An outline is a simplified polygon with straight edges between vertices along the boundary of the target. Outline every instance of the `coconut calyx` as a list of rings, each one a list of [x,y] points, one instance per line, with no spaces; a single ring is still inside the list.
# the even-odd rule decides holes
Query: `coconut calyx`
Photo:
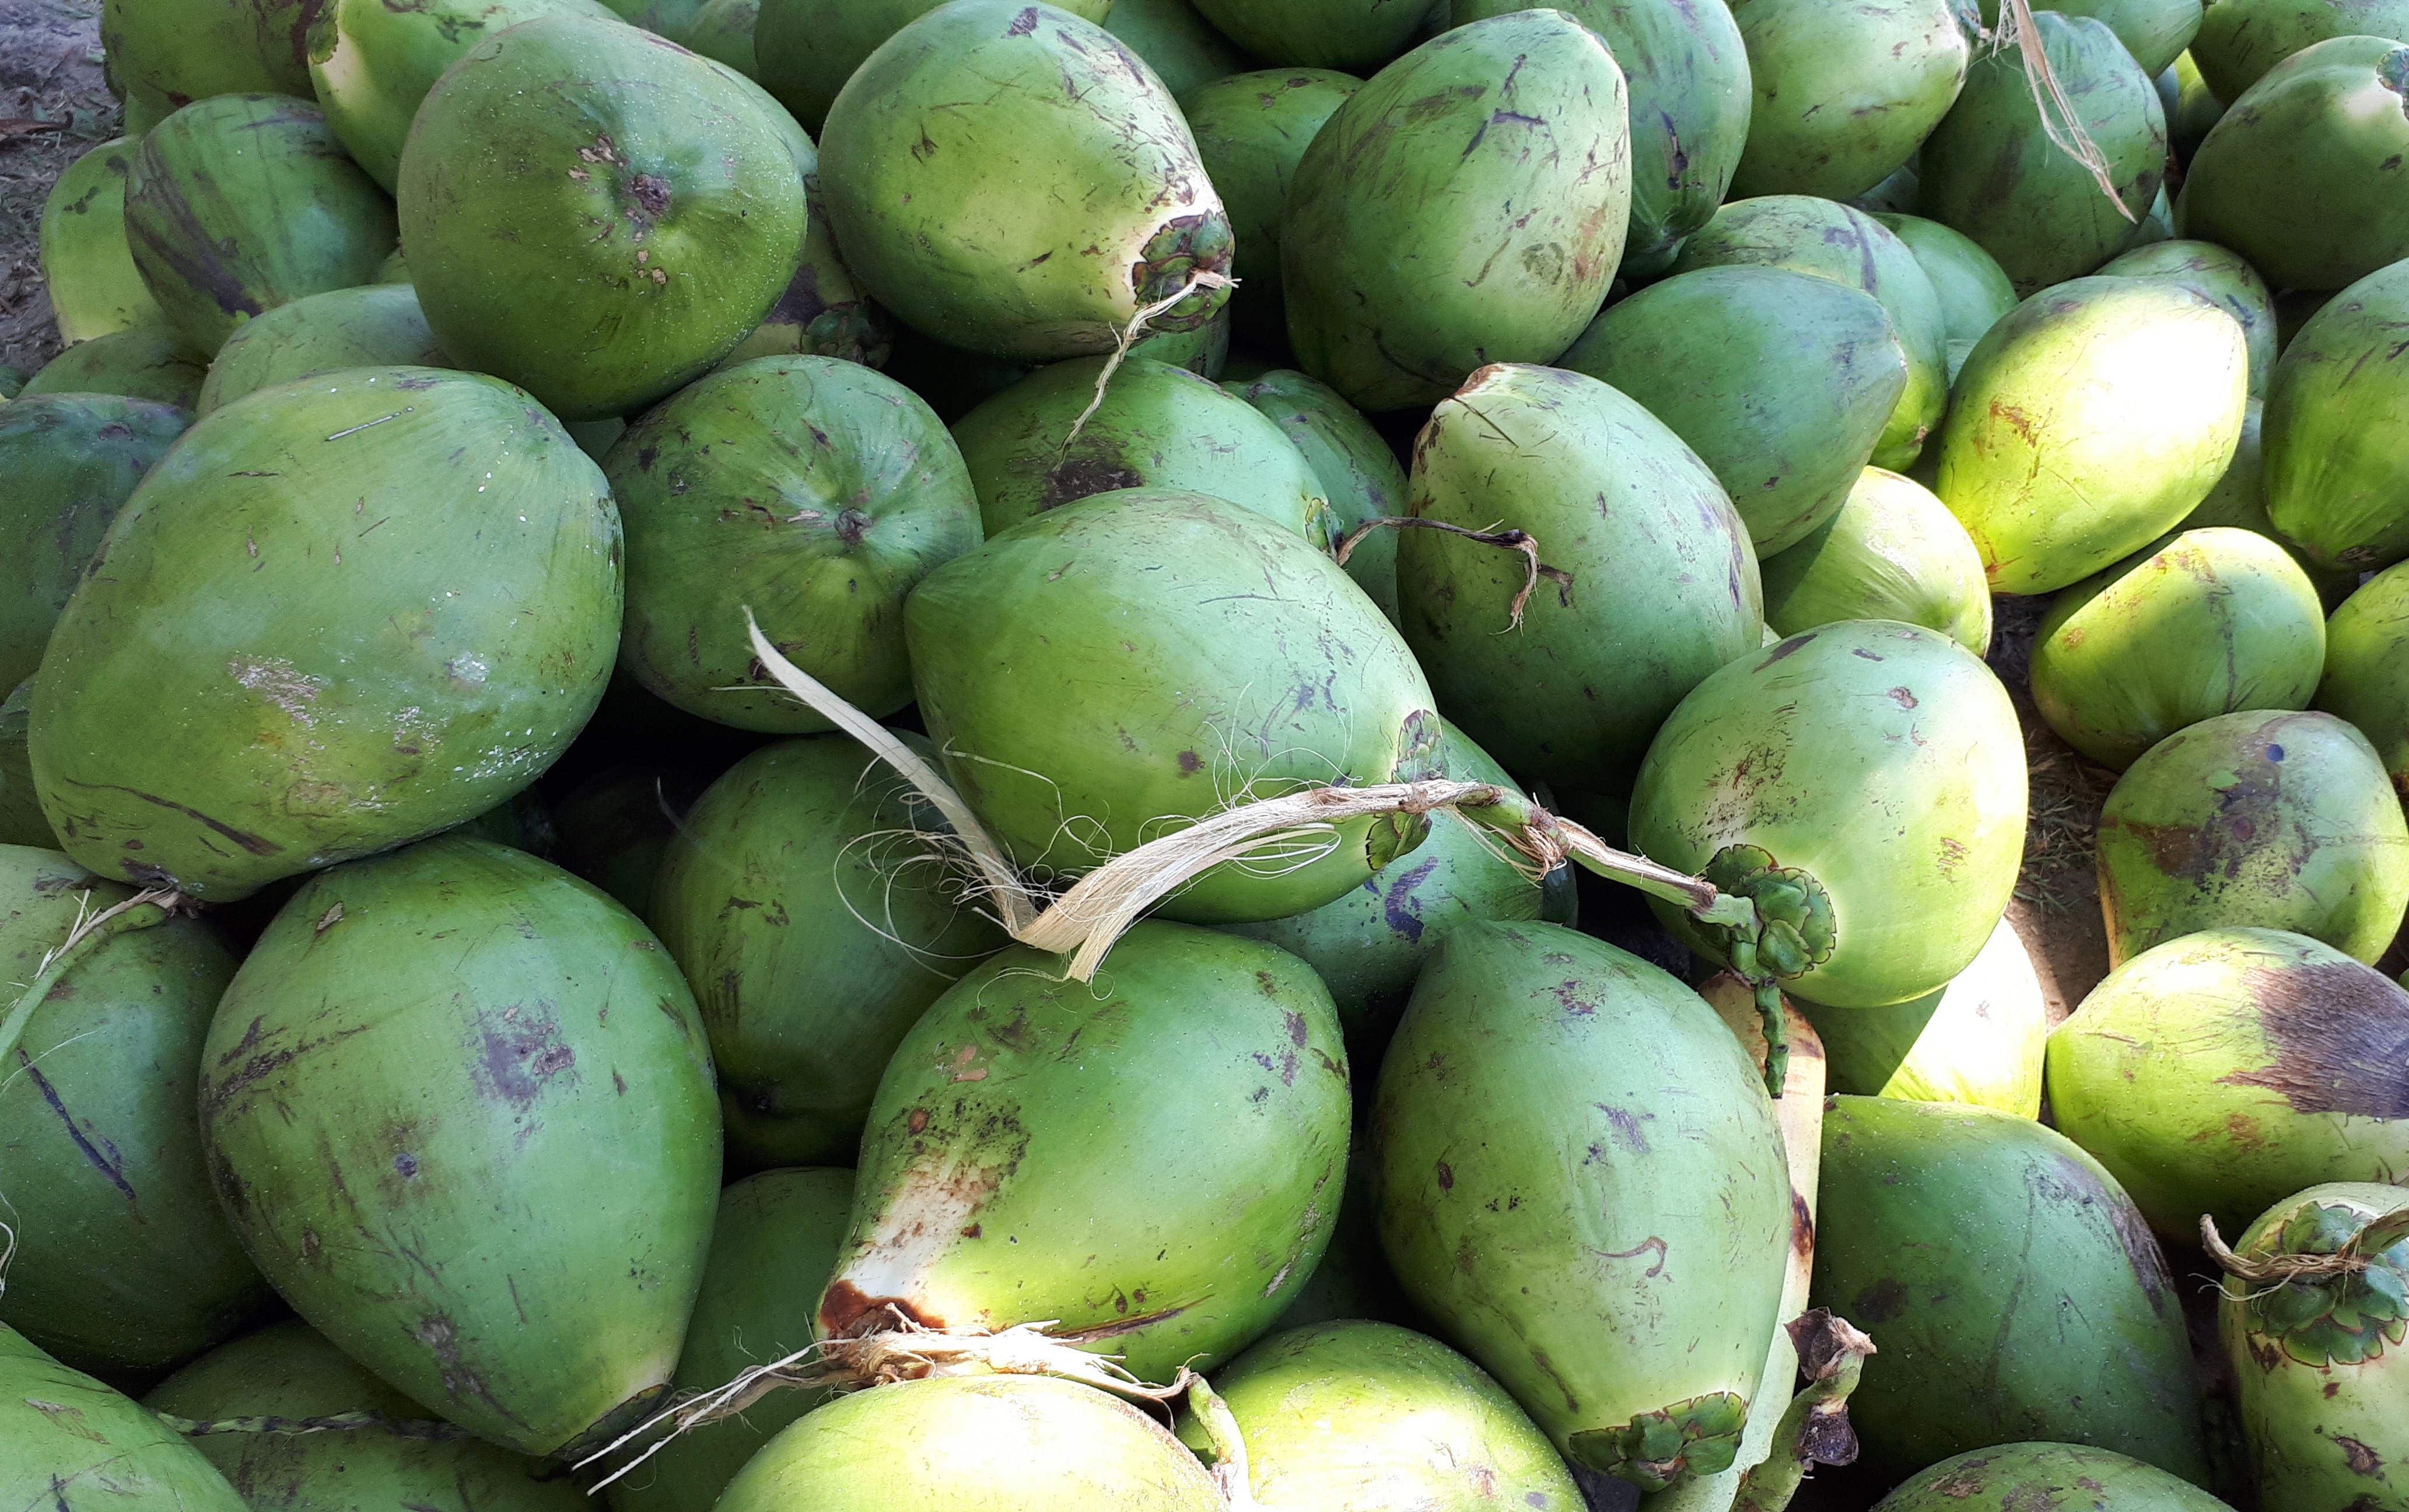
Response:
[[[1803,974],[1829,958],[1838,941],[1831,899],[1822,883],[1802,868],[1780,866],[1770,852],[1752,844],[1731,844],[1717,852],[1701,873],[1701,879],[1722,892],[1753,904],[1749,917],[1732,924],[1708,920],[1706,932],[1731,966],[1753,987],[1767,1044],[1767,1085],[1778,1099],[1786,1077],[1789,1049],[1779,983]]]
[[[2348,1205],[2308,1202],[2290,1214],[2283,1223],[2239,1256],[2222,1242],[2211,1217],[2201,1217],[2203,1246],[2231,1280],[2222,1283],[2227,1298],[2243,1303],[2247,1327],[2292,1360],[2310,1367],[2371,1362],[2409,1337],[2409,1207],[2373,1219]]]

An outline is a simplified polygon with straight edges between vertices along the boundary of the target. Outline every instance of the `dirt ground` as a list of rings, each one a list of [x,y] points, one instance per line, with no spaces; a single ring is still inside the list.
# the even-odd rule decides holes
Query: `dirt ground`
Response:
[[[38,224],[44,199],[60,172],[83,152],[118,133],[122,111],[103,85],[98,33],[99,0],[0,0],[0,363],[29,375],[56,353],[60,345],[37,259]]]

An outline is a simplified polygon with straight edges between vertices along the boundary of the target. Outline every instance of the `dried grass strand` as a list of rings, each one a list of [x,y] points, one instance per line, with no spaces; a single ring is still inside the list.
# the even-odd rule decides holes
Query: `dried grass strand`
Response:
[[[2000,0],[1998,27],[1992,36],[1998,47],[2015,46],[2045,136],[2054,146],[2085,168],[2126,222],[2138,224],[2141,217],[2124,201],[2115,185],[2111,167],[2057,77],[2027,0]]]

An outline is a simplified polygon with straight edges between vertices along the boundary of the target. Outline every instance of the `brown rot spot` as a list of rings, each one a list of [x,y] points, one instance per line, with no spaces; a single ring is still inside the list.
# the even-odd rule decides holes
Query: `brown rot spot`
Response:
[[[907,1117],[907,1130],[909,1133],[916,1135],[925,1131],[929,1126],[930,1118],[927,1109],[914,1108]]]
[[[1089,455],[1066,459],[1047,472],[1040,488],[1039,509],[1049,510],[1097,494],[1141,486],[1145,481],[1141,473],[1118,457]]]
[[[2344,1452],[2347,1468],[2355,1475],[2371,1477],[2381,1474],[2385,1462],[2374,1449],[2365,1443],[2346,1435],[2337,1435],[2334,1442]]]
[[[2409,993],[2373,969],[2352,961],[2253,969],[2246,978],[2273,1061],[2221,1078],[2224,1084],[2261,1087],[2280,1094],[2297,1112],[2409,1119]]]
[[[824,1336],[833,1338],[852,1337],[894,1327],[899,1318],[934,1331],[946,1327],[942,1318],[926,1316],[906,1300],[895,1297],[873,1297],[864,1293],[849,1280],[841,1277],[829,1283],[821,1299],[818,1318]]]
[[[1888,696],[1903,709],[1911,710],[1919,706],[1919,701],[1909,687],[1902,685],[1888,690]]]
[[[629,185],[630,195],[643,223],[657,222],[668,210],[671,200],[670,186],[667,181],[649,174],[639,173],[633,178]]]
[[[1906,1308],[1907,1295],[1903,1285],[1894,1277],[1883,1277],[1860,1290],[1849,1310],[1851,1316],[1868,1325],[1878,1325],[1897,1318]]]
[[[1442,1190],[1451,1190],[1454,1184],[1454,1176],[1450,1166],[1446,1161],[1439,1161],[1436,1166],[1436,1174],[1439,1186]]]
[[[967,1239],[978,1239],[982,1237],[983,1228],[981,1224],[974,1222],[960,1230],[961,1236]]]
[[[481,1011],[478,1015],[480,1053],[474,1077],[481,1090],[525,1114],[552,1079],[566,1074],[574,1079],[574,1049],[560,1039],[556,1016],[545,1010],[514,1005],[504,1009]]]
[[[1289,1040],[1292,1045],[1301,1048],[1306,1044],[1308,1038],[1308,1025],[1302,1015],[1292,1011],[1283,1011],[1283,1021]]]
[[[1185,750],[1178,753],[1176,759],[1182,776],[1193,775],[1202,770],[1203,762],[1196,752]]]

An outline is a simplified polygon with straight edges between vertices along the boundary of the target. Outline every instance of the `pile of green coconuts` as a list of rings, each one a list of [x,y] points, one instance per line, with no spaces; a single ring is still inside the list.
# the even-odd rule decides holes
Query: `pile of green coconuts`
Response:
[[[2409,0],[105,0],[99,36],[124,127],[57,179],[39,242],[64,350],[0,407],[0,1506],[74,1512],[2409,1512],[2409,994],[2399,983],[2409,843]],[[2053,1013],[2018,882],[2037,814],[2028,750],[2093,777],[2104,963]]]

